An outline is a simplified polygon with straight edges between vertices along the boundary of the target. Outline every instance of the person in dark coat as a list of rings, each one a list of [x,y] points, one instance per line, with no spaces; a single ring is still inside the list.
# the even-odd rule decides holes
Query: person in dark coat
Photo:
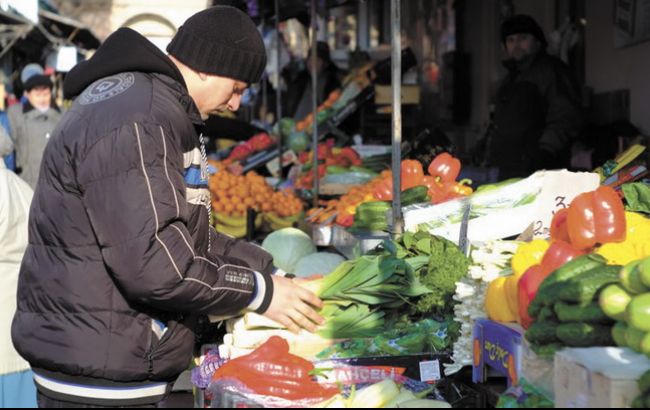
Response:
[[[162,401],[179,374],[189,367],[193,353],[197,315],[209,315],[226,319],[249,311],[261,314],[297,332],[302,327],[314,331],[323,320],[315,311],[323,302],[281,274],[273,265],[273,257],[260,247],[220,235],[209,225],[211,216],[206,157],[200,134],[204,119],[217,111],[238,109],[244,88],[259,80],[267,60],[262,39],[251,19],[237,8],[218,5],[191,16],[175,35],[165,54],[138,33],[125,27],[112,34],[89,60],[76,66],[65,79],[64,95],[77,98],[56,129],[44,153],[42,170],[29,214],[29,242],[19,274],[17,309],[12,326],[12,338],[17,351],[33,368],[40,407],[132,406],[155,405]]]
[[[507,55],[504,65],[509,70],[498,91],[494,118],[485,146],[487,165],[499,168],[500,179],[528,176],[537,170],[565,168],[569,166],[572,142],[579,136],[583,123],[583,116],[577,84],[568,66],[559,59],[546,53],[547,41],[542,30],[532,17],[524,15],[517,15],[505,21],[501,29],[501,36]]]
[[[292,71],[287,69],[283,74],[288,89],[285,97],[286,101],[287,116],[292,117],[297,120],[301,120],[313,112],[311,69],[311,50],[301,69]],[[341,87],[344,74],[332,60],[329,45],[324,42],[317,42],[317,72],[318,90],[317,101],[320,106],[328,97],[330,93]]]

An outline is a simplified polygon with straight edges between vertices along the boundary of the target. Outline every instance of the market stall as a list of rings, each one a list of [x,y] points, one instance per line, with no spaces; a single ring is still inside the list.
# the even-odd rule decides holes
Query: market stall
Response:
[[[398,407],[647,407],[650,390],[650,326],[650,188],[642,155],[646,148],[636,145],[592,172],[540,171],[526,178],[478,187],[461,178],[462,162],[448,153],[439,153],[428,165],[401,156],[401,53],[399,0],[392,0],[393,141],[389,152],[339,145],[331,131],[352,104],[361,104],[368,97],[358,81],[319,108],[314,94],[311,122],[279,121],[277,127],[280,141],[268,135],[255,136],[247,147],[233,150],[229,161],[212,163],[218,170],[211,181],[217,229],[233,236],[257,238],[283,271],[304,279],[303,286],[323,300],[326,323],[315,333],[295,333],[263,317],[251,313],[225,322],[226,335],[205,348],[192,374],[200,406],[367,408]],[[284,152],[280,140],[299,134],[286,140],[292,150],[300,143],[307,150],[294,157],[298,170],[288,175],[282,190],[259,174],[235,175],[233,162],[249,172],[255,161]],[[365,175],[338,195],[326,189],[333,175],[347,181],[355,174]],[[312,2],[311,39],[315,51],[316,1]]]

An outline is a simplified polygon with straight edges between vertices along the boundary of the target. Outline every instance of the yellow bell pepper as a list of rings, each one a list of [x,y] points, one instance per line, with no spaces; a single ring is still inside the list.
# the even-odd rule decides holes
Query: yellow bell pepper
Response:
[[[626,265],[630,263],[650,256],[650,220],[639,213],[626,212],[627,232],[627,236],[625,241],[620,243],[610,243],[602,246],[595,252],[606,258],[609,264],[614,265]]]
[[[518,283],[523,274],[518,276],[514,275],[510,276],[506,278],[505,289],[505,294],[506,302],[510,310],[515,317],[518,317],[519,304],[518,295]]]
[[[518,294],[518,283],[520,279],[528,269],[541,263],[544,256],[550,247],[550,243],[545,240],[536,240],[531,242],[522,244],[518,249],[511,262],[511,266],[513,271],[513,276],[507,277],[504,285],[505,291],[504,295],[509,309],[515,320],[519,317],[518,313],[519,309]]]
[[[485,307],[489,318],[494,321],[503,322],[516,322],[518,316],[511,311],[505,297],[505,285],[508,277],[500,277],[489,284],[486,297]]]
[[[550,247],[550,243],[545,240],[535,240],[531,242],[523,244],[519,247],[512,260],[511,265],[514,275],[520,277],[530,268],[541,263],[544,256]]]

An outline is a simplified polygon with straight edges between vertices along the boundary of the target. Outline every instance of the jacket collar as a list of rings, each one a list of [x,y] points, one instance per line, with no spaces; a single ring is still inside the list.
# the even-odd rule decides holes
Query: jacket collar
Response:
[[[36,110],[36,109],[28,100],[23,103],[23,114],[26,114],[32,111]],[[56,104],[52,103],[50,107],[50,109],[60,113],[60,110]]]
[[[193,124],[200,126],[205,125],[198,108],[190,95],[185,85],[180,83],[176,80],[164,74],[154,74],[154,76],[160,80],[175,96],[189,117]]]
[[[521,62],[517,62],[512,59],[510,59],[503,61],[503,66],[507,69],[509,74],[513,76],[529,71],[531,67],[535,64],[535,62],[542,58],[547,53],[541,49],[538,53],[527,58]]]

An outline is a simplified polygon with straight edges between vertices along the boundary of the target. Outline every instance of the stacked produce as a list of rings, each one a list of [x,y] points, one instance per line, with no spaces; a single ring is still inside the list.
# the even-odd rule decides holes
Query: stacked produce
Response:
[[[541,355],[551,355],[558,349],[565,346],[574,347],[609,346],[613,345],[611,334],[612,320],[607,317],[598,303],[599,294],[607,286],[618,281],[620,266],[606,265],[605,259],[597,255],[585,255],[571,261],[555,271],[543,281],[533,302],[529,308],[529,313],[535,320],[526,333],[526,337],[536,351]]]
[[[401,328],[434,318],[440,318],[442,322],[450,321],[440,338],[445,339],[448,333],[454,340],[460,326],[452,321],[454,309],[453,297],[457,282],[467,274],[469,261],[453,243],[430,235],[426,231],[415,234],[406,233],[398,242],[386,241],[383,249],[355,260],[344,262],[333,271],[322,278],[306,282],[302,285],[324,300],[325,306],[320,313],[327,321],[314,336],[305,332],[298,336],[292,335],[280,325],[249,314],[241,320],[234,321],[229,328],[233,331],[233,338],[229,338],[230,347],[237,349],[253,349],[271,335],[280,335],[299,345],[300,338],[306,344],[323,345],[322,349],[310,353],[316,354],[328,346],[323,340],[374,338],[384,333],[389,329]],[[270,236],[263,246],[273,255],[276,266],[291,273],[298,259],[316,251],[305,235],[295,230],[277,232],[275,238]]]
[[[426,319],[413,324],[396,324],[374,338],[354,339],[346,340],[329,347],[318,353],[316,357],[322,360],[333,359],[367,357],[412,355],[426,353],[439,353],[448,349],[451,345],[448,331],[451,321],[441,323],[432,319]]]
[[[471,254],[472,264],[469,268],[468,276],[460,280],[456,285],[456,292],[453,298],[458,304],[455,308],[455,320],[461,324],[460,335],[453,347],[453,364],[445,366],[447,375],[455,373],[465,366],[472,365],[473,331],[476,319],[488,316],[494,320],[500,320],[504,318],[494,317],[500,309],[508,308],[504,301],[504,295],[497,290],[488,291],[488,285],[492,290],[492,283],[499,281],[503,283],[514,255],[520,245],[520,242],[508,241],[493,241],[485,244],[479,248],[474,249]],[[503,286],[499,285],[496,289]]]
[[[228,157],[224,160],[224,164],[229,165],[235,162],[245,160],[254,154],[268,149],[277,143],[274,138],[265,133],[261,133],[254,136],[249,140],[234,147]]]
[[[320,180],[327,177],[335,180],[338,175],[341,183],[350,184],[349,180],[353,179],[361,183],[365,183],[378,175],[375,172],[362,167],[362,161],[359,155],[354,149],[349,147],[341,148],[334,147],[334,141],[330,140],[325,143],[319,144],[318,149],[318,174]],[[302,152],[299,157],[299,161],[302,167],[301,172],[296,182],[296,187],[300,189],[312,189],[314,181],[313,162],[314,156],[314,152]]]
[[[338,89],[331,92],[325,102],[317,107],[317,115],[316,119],[319,125],[326,121],[327,119],[331,118],[338,109],[342,108],[342,105],[337,103],[342,96],[342,91]],[[295,130],[297,132],[310,132],[314,123],[313,113],[310,113],[303,119],[296,123]],[[347,95],[345,99],[350,99]]]
[[[263,219],[260,214],[256,221],[256,227],[260,227],[264,218],[268,223],[272,231],[292,226],[301,220],[303,208],[302,201],[290,191],[276,191],[267,183],[263,177],[251,171],[244,176],[234,175],[218,164],[214,164],[218,171],[209,178],[209,186],[212,196],[212,206],[215,216],[215,226],[218,232],[228,234],[234,237],[243,237],[246,233],[247,221],[246,216],[247,210],[252,209],[264,215]]]
[[[511,275],[504,275],[498,278],[489,284],[487,291],[486,310],[488,317],[492,320],[500,322],[521,322],[519,311],[519,281],[530,268],[541,263],[544,256],[549,248],[548,242],[544,240],[536,240],[529,243],[519,243],[514,254],[510,261],[510,271]],[[502,303],[505,299],[506,303]]]
[[[632,262],[621,269],[617,283],[611,285],[604,290],[600,296],[600,306],[609,318],[618,321],[612,330],[612,335],[617,345],[623,347],[628,347],[637,352],[650,357],[650,257],[642,260]]]
[[[470,181],[465,180],[457,182],[461,169],[461,161],[447,153],[442,153],[436,157],[428,167],[428,175],[425,175],[422,165],[419,161],[413,160],[404,160],[401,164],[401,191],[420,186],[427,187],[430,202],[434,204],[439,204],[451,200],[471,195],[473,192],[472,188],[467,185]],[[389,201],[393,199],[393,183],[392,179],[387,179],[375,190],[375,197],[379,200]]]
[[[381,175],[363,186],[354,188],[338,201],[330,201],[325,208],[315,209],[309,212],[312,221],[318,223],[327,223],[335,219],[336,224],[348,228],[353,227],[359,230],[382,231],[388,230],[390,202],[393,198],[393,183],[391,171],[383,171]],[[459,160],[444,152],[433,160],[429,167],[429,175],[425,175],[421,162],[411,160],[404,160],[401,164],[401,198],[403,207],[421,203],[432,203],[437,204],[473,194],[472,188],[467,185],[467,181],[457,182],[461,167]],[[362,213],[358,214],[359,207],[365,203],[370,203],[362,208]]]
[[[623,242],[606,244],[600,247],[596,252],[607,259],[610,264],[626,265],[634,261],[650,256],[650,220],[639,213],[626,212],[627,234],[626,238]]]
[[[309,220],[319,224],[330,223],[334,222],[339,225],[345,227],[349,227],[353,225],[354,221],[354,216],[359,205],[365,202],[376,201],[374,194],[376,187],[386,178],[391,178],[393,174],[389,171],[385,171],[379,176],[372,180],[367,184],[354,187],[346,194],[342,196],[339,200],[328,201],[326,207],[317,209],[313,209],[308,212]]]

